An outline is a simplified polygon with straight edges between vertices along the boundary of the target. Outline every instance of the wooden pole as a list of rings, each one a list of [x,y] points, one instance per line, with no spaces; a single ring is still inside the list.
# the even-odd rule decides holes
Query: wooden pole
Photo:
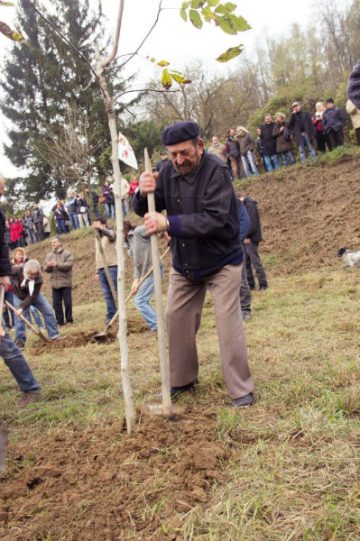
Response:
[[[161,267],[158,242],[158,238],[155,233],[151,237],[151,247],[155,294],[157,320],[158,346],[160,363],[163,415],[171,415],[170,375],[169,362],[167,347],[167,337],[165,321],[165,317],[162,299],[161,274]],[[155,201],[155,197],[154,193],[148,193],[147,198],[149,212],[156,212]],[[144,150],[145,172],[152,172],[151,164],[147,149]]]

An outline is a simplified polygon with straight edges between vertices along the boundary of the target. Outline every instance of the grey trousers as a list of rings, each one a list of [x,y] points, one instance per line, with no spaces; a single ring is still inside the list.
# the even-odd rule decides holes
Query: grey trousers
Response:
[[[246,312],[251,313],[251,293],[247,278],[247,276],[246,267],[244,263],[242,266],[242,270],[240,290],[240,301],[242,313]]]
[[[244,252],[247,277],[249,287],[253,289],[255,288],[255,281],[253,272],[252,267],[254,267],[257,278],[260,286],[267,286],[267,279],[266,274],[261,261],[259,254],[259,247],[258,243],[251,242],[250,244],[243,244]]]
[[[205,278],[200,282],[195,283],[189,282],[180,274],[173,269],[170,273],[167,314],[167,321],[169,341],[170,379],[173,387],[183,386],[195,380],[198,376],[199,365],[196,344],[196,335],[200,325],[203,305],[207,288],[210,293],[214,302],[216,322],[224,381],[230,395],[234,399],[242,397],[253,391],[254,386],[248,365],[247,352],[245,341],[239,296],[242,266],[227,265],[215,274]]]

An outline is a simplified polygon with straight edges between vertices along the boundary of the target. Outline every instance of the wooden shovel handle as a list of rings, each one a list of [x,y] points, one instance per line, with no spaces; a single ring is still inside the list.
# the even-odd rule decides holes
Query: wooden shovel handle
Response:
[[[40,337],[43,341],[49,342],[49,341],[46,336],[45,336],[36,329],[22,314],[18,315],[16,309],[10,302],[6,301],[5,300],[6,305],[15,313],[20,320],[24,322],[27,327],[31,329],[33,333]]]

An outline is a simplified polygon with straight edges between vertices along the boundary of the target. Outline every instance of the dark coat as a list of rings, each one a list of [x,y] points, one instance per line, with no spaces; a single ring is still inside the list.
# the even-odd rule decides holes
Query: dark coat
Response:
[[[351,102],[360,110],[360,59],[353,69],[350,75],[349,83],[348,88],[348,97]]]
[[[205,152],[197,170],[188,177],[184,177],[176,171],[171,161],[162,169],[157,180],[155,198],[157,211],[166,210],[169,223],[169,234],[171,238],[171,247],[174,268],[192,282],[199,273],[208,269],[218,270],[232,260],[233,264],[239,264],[242,260],[242,253],[239,232],[239,214],[237,202],[226,164],[215,156]],[[137,192],[134,197],[133,204],[134,211],[142,217],[148,210],[147,201]]]
[[[285,124],[279,124],[277,121],[274,125],[273,130],[273,137],[275,138],[276,144],[276,153],[279,154],[293,149],[293,147],[291,139],[290,140],[285,138],[283,132],[285,130],[281,130],[281,128],[287,129],[288,130],[286,122]]]
[[[260,126],[261,132],[261,137],[263,149],[263,155],[268,156],[272,156],[276,154],[276,141],[273,136],[273,130],[276,123],[273,122],[269,124],[265,123]]]
[[[240,157],[240,148],[239,143],[236,139],[235,137],[229,136],[226,140],[226,153],[229,158],[236,159]]]
[[[36,298],[40,292],[43,281],[40,275],[35,281],[35,285],[34,290],[32,295],[30,295],[28,284],[28,281],[23,287],[22,285],[24,278],[23,269],[23,265],[13,266],[11,280],[14,294],[21,300],[20,308],[24,309],[30,306]]]
[[[315,129],[312,122],[311,117],[308,113],[304,111],[300,111],[300,112],[292,114],[288,126],[289,129],[292,130],[295,136],[296,143],[299,145],[302,143],[302,138],[301,133],[304,132],[308,135],[310,142],[316,134]]]
[[[261,224],[260,217],[256,201],[250,197],[244,197],[243,204],[248,214],[250,221],[250,226],[247,237],[254,243],[257,244],[262,241],[262,237]]]
[[[245,154],[249,151],[253,151],[254,149],[254,141],[250,134],[249,133],[245,133],[244,135],[238,137],[239,142],[240,146],[240,151],[242,155],[247,155]]]
[[[0,276],[11,276],[11,265],[9,257],[9,251],[5,240],[6,226],[6,222],[4,212],[0,206]]]
[[[337,107],[333,107],[335,108],[330,108],[325,110],[323,114],[323,122],[325,134],[326,133],[331,130],[338,132],[342,129],[346,120],[346,116],[344,112]]]

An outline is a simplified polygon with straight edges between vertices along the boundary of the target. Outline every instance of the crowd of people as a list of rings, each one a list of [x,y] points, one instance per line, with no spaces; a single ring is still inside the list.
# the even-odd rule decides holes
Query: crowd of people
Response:
[[[264,121],[256,130],[255,138],[245,126],[230,128],[225,141],[221,143],[215,134],[207,151],[216,155],[228,165],[233,179],[255,175],[259,175],[260,171],[269,172],[276,170],[281,166],[288,166],[296,163],[297,153],[301,162],[308,157],[315,158],[317,154],[332,150],[344,144],[344,129],[347,118],[346,112],[336,106],[333,99],[329,98],[325,103],[320,101],[316,103],[315,110],[312,115],[304,110],[301,101],[293,102],[289,119],[282,111],[276,112],[274,116],[269,113],[264,116]],[[349,99],[345,109],[350,116],[355,132],[356,141],[360,146],[360,111]]]

